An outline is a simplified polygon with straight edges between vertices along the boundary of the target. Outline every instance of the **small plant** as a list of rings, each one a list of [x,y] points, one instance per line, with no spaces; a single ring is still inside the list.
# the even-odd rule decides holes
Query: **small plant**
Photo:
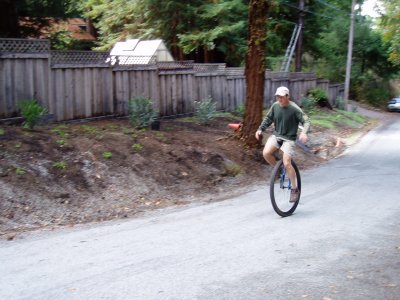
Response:
[[[2,128],[0,128],[0,136],[3,136],[5,134],[5,130]]]
[[[52,166],[57,169],[63,170],[67,168],[67,163],[63,161],[59,161],[59,162],[52,163],[54,164]]]
[[[111,159],[112,157],[112,152],[108,151],[106,151],[102,153],[102,157],[106,159]]]
[[[303,97],[301,101],[301,105],[304,110],[308,112],[310,112],[313,108],[314,110],[315,104],[315,100],[313,98],[309,97]]]
[[[131,124],[135,128],[143,128],[147,127],[156,120],[158,113],[154,110],[153,105],[151,100],[145,97],[141,96],[137,96],[128,101],[128,107],[129,116]]]
[[[164,133],[163,133],[160,132],[156,134],[157,139],[160,141],[165,143],[169,141],[168,140],[165,136]]]
[[[213,100],[211,96],[208,96],[208,97],[199,102],[196,102],[196,109],[195,114],[198,119],[201,123],[206,124],[215,117],[216,113],[216,104]]]
[[[66,141],[62,139],[61,140],[57,140],[56,143],[61,146],[62,146],[66,145]]]
[[[326,91],[320,88],[313,88],[308,92],[309,96],[313,98],[318,104],[318,102],[328,100],[327,94]]]
[[[333,109],[332,108],[329,102],[327,92],[324,90],[320,88],[314,88],[308,91],[308,98],[310,98],[314,100],[315,105],[317,105],[321,107],[327,107],[331,109]]]
[[[16,175],[21,176],[25,174],[26,174],[26,173],[25,169],[21,168],[22,167],[18,167],[15,169]]]
[[[245,106],[246,105],[242,104],[238,106],[237,106],[235,110],[234,109],[234,114],[239,115],[237,116],[243,117],[245,112]]]
[[[344,110],[345,110],[345,100],[341,97],[340,96],[336,98],[336,105],[335,105],[337,109]]]
[[[123,127],[122,130],[123,134],[127,135],[134,134],[134,130],[131,128]]]
[[[132,149],[136,151],[139,151],[143,149],[143,145],[136,143],[132,145]]]
[[[24,128],[33,129],[35,125],[37,125],[40,119],[43,115],[47,113],[47,109],[43,107],[35,100],[22,100],[18,102],[18,107],[19,107],[21,111],[21,115],[25,118],[24,127]]]
[[[356,106],[352,106],[351,108],[351,112],[355,113],[358,112],[358,107]]]
[[[63,137],[63,139],[68,137],[69,135],[68,133],[63,130],[66,129],[66,126],[61,125],[51,130],[51,131],[55,133],[61,137],[62,139]]]
[[[96,127],[87,125],[82,125],[81,128],[87,133],[92,135],[96,135],[98,133],[98,129]]]
[[[17,142],[15,145],[16,150],[17,149],[20,149],[22,147],[22,143],[21,142]]]
[[[236,176],[241,172],[241,168],[238,164],[231,162],[228,162],[224,163],[224,175],[227,176],[235,177]]]

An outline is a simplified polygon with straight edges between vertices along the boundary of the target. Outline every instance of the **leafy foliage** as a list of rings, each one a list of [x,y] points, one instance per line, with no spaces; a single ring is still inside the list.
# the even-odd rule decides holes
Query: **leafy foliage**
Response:
[[[310,97],[314,99],[316,103],[322,102],[323,101],[327,101],[328,99],[328,97],[326,91],[320,88],[312,88],[308,93]]]
[[[154,121],[155,121],[158,114],[154,109],[153,105],[151,100],[142,96],[138,96],[131,99],[128,103],[128,108],[130,121],[134,128],[144,128],[150,125]]]
[[[337,97],[336,99],[336,103],[335,107],[338,109],[343,110],[345,109],[345,100],[341,97]]]
[[[211,96],[208,96],[208,97],[202,100],[203,101],[196,102],[196,109],[195,114],[198,119],[201,123],[206,124],[216,116],[216,104],[213,100]]]
[[[396,66],[400,66],[400,8],[398,0],[386,0],[382,3],[384,3],[386,14],[382,19],[382,23],[381,26],[383,30],[383,39],[387,44],[389,48],[388,50],[389,54],[389,61],[393,63]]]
[[[315,107],[315,99],[311,97],[303,97],[301,100],[301,105],[304,110],[304,111],[309,112]]]
[[[112,157],[112,152],[108,151],[106,151],[102,153],[102,157],[106,159],[111,159]]]
[[[43,115],[47,113],[47,109],[41,106],[37,101],[38,100],[22,100],[18,102],[18,107],[19,107],[21,111],[21,115],[25,118],[24,125],[25,128],[32,129],[37,125]]]
[[[57,169],[61,170],[65,170],[67,167],[67,163],[64,161],[60,161],[53,163],[53,165],[52,166]]]

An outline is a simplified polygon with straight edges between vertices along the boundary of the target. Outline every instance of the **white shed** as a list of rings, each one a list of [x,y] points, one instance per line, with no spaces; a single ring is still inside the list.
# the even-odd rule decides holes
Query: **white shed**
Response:
[[[162,61],[174,61],[172,56],[161,39],[153,40],[149,40],[132,39],[122,42],[117,42],[112,49],[110,53],[110,58],[106,60],[113,65],[117,63],[118,64],[123,65],[148,64],[157,62]]]

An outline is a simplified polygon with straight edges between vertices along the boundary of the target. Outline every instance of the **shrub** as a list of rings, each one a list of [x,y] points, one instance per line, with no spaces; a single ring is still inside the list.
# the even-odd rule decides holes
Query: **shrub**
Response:
[[[18,167],[15,169],[16,175],[21,176],[25,174],[26,174],[26,172],[24,168]]]
[[[238,106],[237,106],[234,112],[237,115],[241,117],[243,117],[245,113],[245,106],[246,105],[242,104]]]
[[[326,107],[330,109],[332,109],[332,107],[330,103],[329,102],[328,96],[326,91],[322,89],[317,87],[318,88],[314,88],[308,91],[307,97],[313,99],[315,105],[317,105],[320,107]]]
[[[241,167],[237,164],[229,161],[224,163],[224,171],[223,175],[228,176],[234,177],[238,175],[241,171]]]
[[[52,163],[54,164],[52,166],[57,169],[63,170],[67,168],[67,163],[63,161],[59,161],[59,162]]]
[[[202,100],[203,101],[196,102],[196,109],[195,114],[199,121],[204,124],[208,123],[208,122],[214,118],[215,118],[216,112],[216,104],[213,100],[211,96],[208,96],[208,97]]]
[[[35,125],[37,125],[41,117],[42,116],[47,113],[47,109],[41,106],[37,101],[33,99],[34,100],[22,100],[18,102],[18,107],[19,107],[21,111],[21,115],[25,118],[24,127],[25,128],[33,129]]]
[[[103,158],[108,159],[110,159],[112,156],[112,152],[108,151],[106,151],[102,153]]]
[[[315,106],[315,100],[313,98],[309,97],[303,97],[301,101],[301,105],[304,110],[308,112],[312,110]]]
[[[326,91],[320,88],[312,88],[308,93],[309,96],[314,99],[316,103],[318,103],[328,101],[328,97]]]
[[[130,121],[133,127],[138,128],[143,128],[148,127],[151,123],[155,121],[158,113],[154,110],[153,105],[151,100],[142,96],[138,96],[131,99],[128,103],[128,108]]]
[[[337,109],[344,110],[345,110],[345,100],[341,97],[340,96],[336,98],[336,105],[335,105]]]
[[[143,149],[143,145],[136,143],[132,145],[132,149],[136,151],[139,151]]]

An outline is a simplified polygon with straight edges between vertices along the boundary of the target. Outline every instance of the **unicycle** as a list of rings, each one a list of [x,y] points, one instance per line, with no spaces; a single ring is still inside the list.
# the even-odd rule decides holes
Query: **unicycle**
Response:
[[[299,199],[294,203],[289,202],[292,185],[288,174],[287,174],[282,160],[278,160],[272,172],[270,183],[270,197],[273,208],[278,215],[285,217],[292,215],[296,209],[298,205],[300,197],[301,191],[301,179],[299,170],[297,166],[292,159],[292,165],[296,175],[297,185],[299,192]]]

